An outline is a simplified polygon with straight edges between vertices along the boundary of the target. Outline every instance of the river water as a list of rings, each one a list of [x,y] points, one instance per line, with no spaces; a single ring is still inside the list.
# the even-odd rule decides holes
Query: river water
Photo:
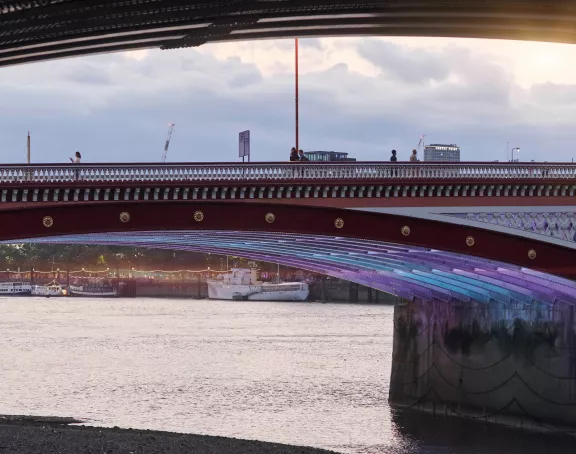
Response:
[[[553,448],[555,453],[573,452],[576,442],[512,431],[413,414],[396,414],[387,404],[393,335],[392,306],[337,304],[242,302],[151,299],[88,299],[0,298],[0,413],[69,416],[85,419],[92,425],[129,427],[217,435],[320,447],[346,453],[482,454],[539,453]]]

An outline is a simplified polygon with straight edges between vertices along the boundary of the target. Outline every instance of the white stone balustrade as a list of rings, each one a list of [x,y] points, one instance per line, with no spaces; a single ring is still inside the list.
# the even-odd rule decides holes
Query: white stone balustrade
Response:
[[[528,163],[408,163],[354,162],[350,163],[257,163],[244,164],[224,163],[197,163],[157,164],[153,163],[131,164],[72,164],[64,165],[42,164],[20,165],[0,165],[0,183],[74,183],[79,181],[85,182],[155,182],[230,181],[316,181],[331,180],[335,181],[398,180],[463,180],[500,180],[504,181],[517,180],[576,180],[576,164]]]

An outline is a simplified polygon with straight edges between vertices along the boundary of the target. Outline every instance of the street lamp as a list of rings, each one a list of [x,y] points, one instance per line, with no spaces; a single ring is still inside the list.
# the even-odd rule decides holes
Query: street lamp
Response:
[[[515,161],[514,158],[514,152],[517,151],[518,153],[518,157],[520,153],[520,148],[518,147],[514,147],[516,148],[512,148],[512,162],[518,162],[519,160],[519,159]]]

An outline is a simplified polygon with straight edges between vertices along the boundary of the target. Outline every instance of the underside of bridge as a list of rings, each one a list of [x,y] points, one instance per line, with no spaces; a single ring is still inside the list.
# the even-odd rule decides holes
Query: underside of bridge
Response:
[[[532,270],[490,260],[430,249],[405,246],[382,242],[321,235],[299,235],[265,232],[213,231],[189,231],[172,232],[145,231],[135,232],[118,232],[60,236],[40,238],[22,241],[27,242],[58,244],[91,244],[114,245],[193,251],[225,255],[239,255],[247,258],[292,266],[344,279],[387,292],[410,301],[436,301],[450,303],[501,303],[502,310],[516,305],[510,303],[553,306],[557,303],[576,304],[576,288],[573,281]]]
[[[219,1],[149,0],[106,1],[102,0],[40,0],[12,1],[0,0],[0,66],[81,55],[158,47],[165,49],[194,47],[213,42],[294,37],[341,36],[428,36],[531,40],[575,43],[576,39],[576,6],[569,0],[503,0],[496,2],[473,0],[362,0],[223,0]]]

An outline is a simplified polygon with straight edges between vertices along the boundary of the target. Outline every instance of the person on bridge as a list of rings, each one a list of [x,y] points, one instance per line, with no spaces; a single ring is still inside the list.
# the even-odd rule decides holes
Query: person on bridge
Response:
[[[294,147],[292,147],[290,155],[290,161],[298,161],[299,159],[297,149]]]
[[[412,154],[410,157],[410,161],[413,162],[415,162],[419,161],[417,155],[417,150],[415,149],[413,149]]]
[[[301,148],[298,153],[299,162],[300,161],[309,161],[309,160],[304,154],[303,150]]]
[[[79,151],[76,151],[75,154],[75,158],[69,158],[72,163],[79,164],[81,163],[81,155]],[[75,172],[76,181],[80,179],[80,169],[77,169],[73,172]]]
[[[396,157],[397,151],[393,149],[391,153],[392,153],[391,158],[390,156],[390,161],[393,162],[397,162],[397,155]]]
[[[75,156],[74,160],[72,157],[69,158],[72,163],[77,163],[77,164],[81,163],[81,155],[79,151],[77,151],[75,152]]]

